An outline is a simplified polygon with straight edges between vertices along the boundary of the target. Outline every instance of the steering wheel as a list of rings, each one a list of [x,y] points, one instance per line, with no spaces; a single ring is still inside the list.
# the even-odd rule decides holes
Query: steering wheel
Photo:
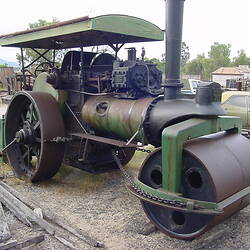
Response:
[[[42,72],[49,72],[49,69],[53,68],[52,64],[51,64],[47,62],[43,62],[39,64],[36,68],[34,73],[36,77]]]

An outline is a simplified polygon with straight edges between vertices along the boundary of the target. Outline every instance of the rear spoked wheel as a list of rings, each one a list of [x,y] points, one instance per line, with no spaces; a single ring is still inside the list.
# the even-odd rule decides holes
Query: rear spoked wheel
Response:
[[[56,137],[64,137],[64,126],[60,111],[56,102],[52,96],[46,93],[30,92],[20,92],[14,96],[8,108],[6,118],[5,131],[6,143],[7,145],[13,141],[15,142],[7,149],[7,155],[11,165],[18,176],[27,176],[33,183],[51,178],[58,170],[62,161],[64,153],[64,145],[60,143],[55,143],[50,140]]]

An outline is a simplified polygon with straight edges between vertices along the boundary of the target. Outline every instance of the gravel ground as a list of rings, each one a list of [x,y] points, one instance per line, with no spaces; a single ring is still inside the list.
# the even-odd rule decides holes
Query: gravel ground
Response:
[[[104,243],[106,249],[176,249],[250,249],[250,207],[246,208],[223,223],[215,227],[210,231],[197,239],[192,241],[184,241],[171,238],[158,231],[153,232],[147,236],[142,234],[145,230],[145,227],[149,227],[148,220],[142,209],[138,199],[129,194],[125,187],[121,174],[118,172],[102,175],[94,178],[77,169],[69,168],[51,180],[41,184],[31,184],[17,179],[13,177],[7,177],[4,181],[29,198],[36,200],[41,204],[41,208],[48,208],[55,213],[66,218],[74,225],[79,227],[90,236]],[[10,212],[6,210],[6,215],[9,222],[11,231],[13,235],[17,240],[26,238],[39,232],[39,228],[35,229],[30,229],[17,220]],[[51,236],[47,235],[45,241],[37,245],[26,249],[68,249]],[[82,249],[95,249],[86,244],[81,242]],[[135,174],[138,170],[133,167],[129,169]],[[94,182],[90,187],[90,181]]]

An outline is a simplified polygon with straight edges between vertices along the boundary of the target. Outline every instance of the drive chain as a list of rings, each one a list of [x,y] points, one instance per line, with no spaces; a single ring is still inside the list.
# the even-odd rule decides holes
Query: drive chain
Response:
[[[158,203],[162,206],[170,206],[174,208],[180,208],[184,209],[187,208],[187,204],[184,202],[173,200],[163,199],[157,196],[150,194],[147,192],[141,189],[133,180],[133,178],[125,169],[120,162],[119,158],[118,158],[116,153],[113,150],[112,152],[113,156],[116,162],[124,177],[125,181],[130,189],[133,189],[137,194],[143,198],[147,198],[148,199],[153,201],[151,202]],[[201,209],[204,208],[197,205],[194,205],[194,209]]]
[[[146,153],[150,153],[153,151],[142,148],[137,147],[136,150],[137,151],[143,152]]]

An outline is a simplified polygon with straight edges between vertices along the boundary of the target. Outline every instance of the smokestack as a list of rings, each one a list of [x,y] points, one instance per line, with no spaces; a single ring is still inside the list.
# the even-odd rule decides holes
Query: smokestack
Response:
[[[182,34],[183,18],[184,0],[165,0],[166,10],[166,39],[165,37],[166,43],[166,64],[165,66],[166,78],[164,86],[164,99],[167,100],[172,99],[176,99],[180,90],[182,86],[180,82],[180,70],[181,54]]]

